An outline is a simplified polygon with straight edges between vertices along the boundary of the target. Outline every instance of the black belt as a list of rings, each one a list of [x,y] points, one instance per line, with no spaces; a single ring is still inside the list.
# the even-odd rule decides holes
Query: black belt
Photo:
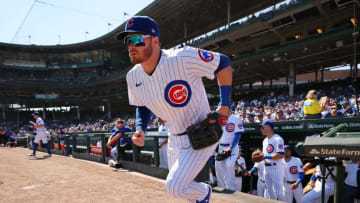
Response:
[[[185,131],[184,132],[177,134],[174,135],[178,136],[182,136],[187,134],[187,131]]]
[[[259,179],[259,182],[260,180],[263,184],[264,183],[266,182],[262,179]]]
[[[357,189],[357,187],[348,185],[349,184],[345,184],[343,185],[351,188],[356,189]]]
[[[219,144],[220,146],[224,146],[225,147],[230,146],[230,144]]]
[[[274,163],[265,163],[265,166],[276,166],[278,164]]]
[[[295,181],[284,181],[289,184],[293,184],[297,182]]]

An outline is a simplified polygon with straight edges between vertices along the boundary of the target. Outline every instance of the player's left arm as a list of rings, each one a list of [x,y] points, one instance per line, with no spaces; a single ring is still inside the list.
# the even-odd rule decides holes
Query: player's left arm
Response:
[[[225,55],[221,54],[220,55],[220,61],[218,67],[215,71],[215,75],[216,74],[219,87],[220,101],[220,106],[216,111],[222,114],[226,115],[230,115],[231,96],[232,82],[232,70],[231,61],[229,57]]]

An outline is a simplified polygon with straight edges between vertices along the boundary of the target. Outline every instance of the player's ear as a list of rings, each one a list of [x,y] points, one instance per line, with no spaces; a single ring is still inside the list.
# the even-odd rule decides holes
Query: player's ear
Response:
[[[154,37],[153,38],[153,42],[154,44],[159,46],[160,48],[160,42],[158,37],[156,36]]]

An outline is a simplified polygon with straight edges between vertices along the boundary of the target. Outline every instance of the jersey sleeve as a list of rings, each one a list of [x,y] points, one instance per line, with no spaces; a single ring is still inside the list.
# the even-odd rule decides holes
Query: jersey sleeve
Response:
[[[276,140],[275,144],[274,148],[275,146],[275,152],[277,153],[281,152],[279,153],[284,153],[284,142],[282,138],[280,137],[279,136]]]
[[[244,127],[241,119],[240,118],[236,118],[235,123],[235,133],[241,132],[242,134],[244,131]]]
[[[189,74],[193,75],[193,74],[198,76],[199,77],[206,77],[210,79],[214,79],[215,77],[215,72],[217,69],[220,63],[220,54],[216,52],[213,52],[196,48],[192,47],[185,47],[182,51],[178,53],[178,56],[181,57],[185,69]]]
[[[43,120],[39,118],[39,119],[36,120],[36,124],[39,125],[44,125],[44,121]]]
[[[134,71],[130,71],[127,75],[126,77],[128,93],[129,104],[131,105],[138,106],[144,106],[144,105],[141,98],[135,94],[136,82],[135,77],[135,73]]]

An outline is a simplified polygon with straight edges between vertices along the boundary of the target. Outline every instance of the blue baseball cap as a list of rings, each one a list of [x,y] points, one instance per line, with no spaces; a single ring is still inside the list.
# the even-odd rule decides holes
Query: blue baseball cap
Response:
[[[239,151],[242,151],[243,149],[241,145],[237,145],[239,146]]]
[[[284,149],[288,149],[292,150],[291,146],[289,145],[284,145],[283,147]]]
[[[126,37],[125,36],[131,33],[139,33],[147,35],[155,36],[160,37],[159,30],[157,22],[153,19],[147,16],[134,16],[128,20],[125,27],[125,31],[119,33],[116,37],[117,40],[122,40]]]
[[[281,110],[277,110],[277,113],[283,113],[283,111]]]
[[[263,121],[261,125],[262,126],[269,126],[273,129],[274,129],[274,125],[272,121],[268,120],[264,121]]]
[[[41,114],[38,112],[34,112],[33,111],[32,116],[37,115],[39,116]]]

